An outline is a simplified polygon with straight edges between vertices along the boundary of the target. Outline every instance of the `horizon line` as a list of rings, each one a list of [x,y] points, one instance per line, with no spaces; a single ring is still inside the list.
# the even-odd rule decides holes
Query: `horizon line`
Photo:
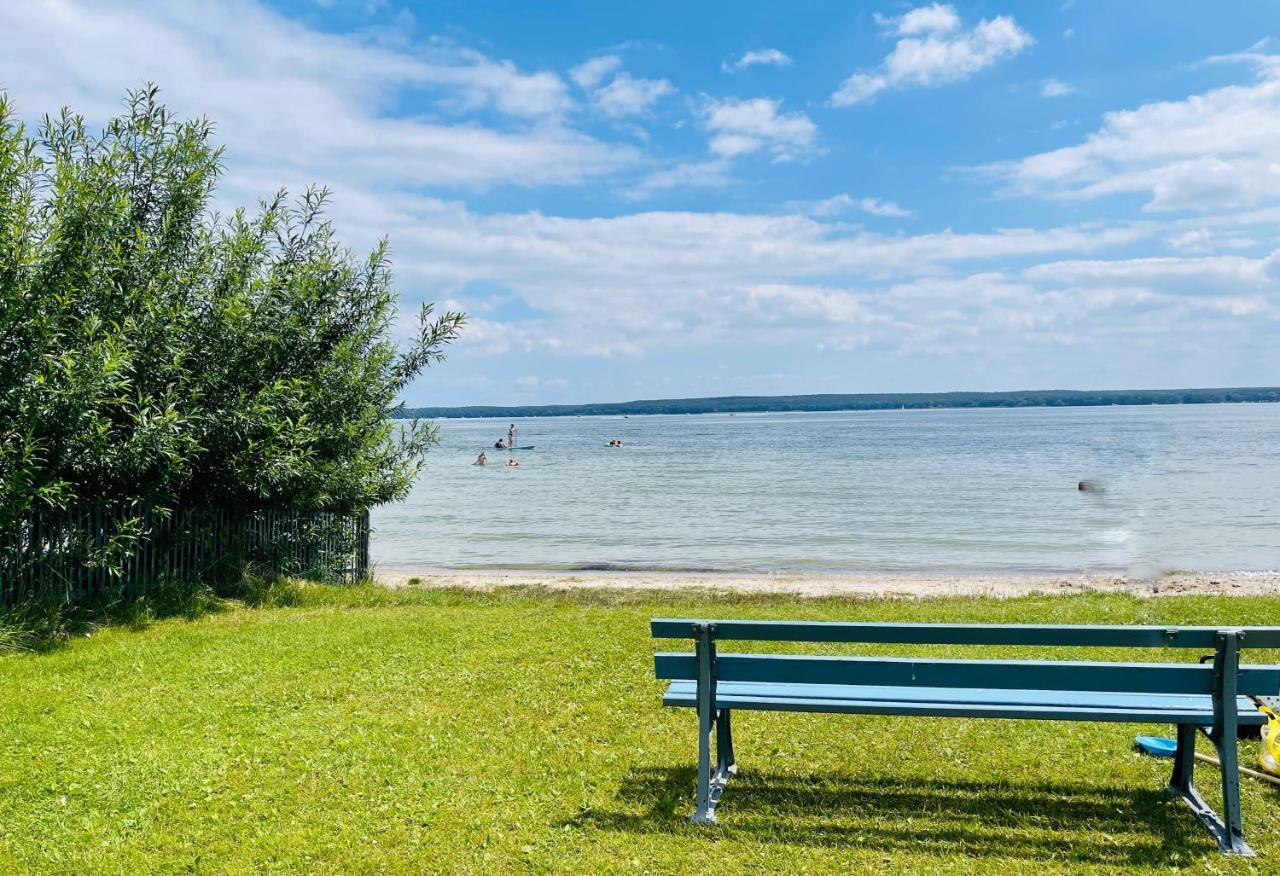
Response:
[[[1249,386],[1245,387],[1192,387],[1157,389],[1124,389],[1090,390],[1054,389],[987,391],[954,390],[930,392],[825,393],[762,395],[733,395],[646,399],[612,402],[521,404],[434,405],[410,406],[402,403],[392,414],[394,418],[507,416],[512,417],[581,415],[652,414],[807,412],[879,409],[896,406],[926,408],[1146,405],[1280,402],[1280,386]],[[676,410],[642,410],[657,407]]]

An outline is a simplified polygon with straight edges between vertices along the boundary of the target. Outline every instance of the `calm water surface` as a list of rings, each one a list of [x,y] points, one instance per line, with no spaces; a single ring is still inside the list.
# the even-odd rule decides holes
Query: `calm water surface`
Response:
[[[1280,568],[1280,405],[1198,405],[1194,406],[898,411],[800,414],[553,418],[518,419],[519,443],[537,447],[517,454],[521,468],[505,469],[506,454],[491,449],[510,421],[442,420],[442,445],[433,452],[427,472],[407,500],[375,511],[373,556],[383,567],[614,567],[747,570],[978,572],[1120,570],[1144,575],[1164,570],[1271,570]],[[492,464],[485,469],[469,464],[487,447]],[[1100,484],[1100,492],[1079,492],[1081,478]],[[625,442],[621,450],[605,446],[614,437]]]

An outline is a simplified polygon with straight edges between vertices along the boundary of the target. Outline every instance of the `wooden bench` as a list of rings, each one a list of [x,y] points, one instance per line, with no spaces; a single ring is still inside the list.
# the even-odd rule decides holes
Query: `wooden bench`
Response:
[[[1236,734],[1240,726],[1266,723],[1250,697],[1280,694],[1280,666],[1242,665],[1241,648],[1280,648],[1280,627],[977,625],[655,619],[650,623],[654,638],[694,640],[695,653],[660,653],[655,656],[656,677],[671,680],[663,704],[697,709],[699,725],[695,823],[710,824],[728,779],[737,771],[730,717],[735,710],[756,710],[950,717],[1164,723],[1176,725],[1178,748],[1168,791],[1184,799],[1227,854],[1253,855],[1242,834]],[[969,660],[886,657],[719,653],[716,644],[723,640],[911,645],[991,645],[1045,647],[1173,648],[1209,652],[1200,661],[1155,663],[1046,660]],[[1222,766],[1223,816],[1219,816],[1193,787],[1194,745],[1198,729],[1214,743]]]

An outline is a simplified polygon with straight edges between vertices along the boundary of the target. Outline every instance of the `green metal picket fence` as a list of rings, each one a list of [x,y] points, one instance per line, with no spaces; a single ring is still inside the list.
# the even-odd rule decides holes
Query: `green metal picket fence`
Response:
[[[237,580],[247,569],[264,576],[290,575],[337,583],[350,583],[365,577],[369,570],[369,512],[344,513],[309,509],[268,509],[245,511],[208,508],[185,509],[166,515],[112,513],[99,507],[34,513],[0,533],[0,607],[38,596],[53,596],[74,604],[104,598],[131,598],[164,581],[197,581],[215,586]]]

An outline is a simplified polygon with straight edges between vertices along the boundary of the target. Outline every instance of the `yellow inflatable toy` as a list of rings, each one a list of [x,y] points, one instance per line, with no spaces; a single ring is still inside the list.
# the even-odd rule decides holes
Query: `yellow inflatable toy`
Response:
[[[1269,706],[1259,706],[1260,710],[1268,716],[1268,724],[1261,728],[1261,740],[1258,760],[1262,770],[1271,775],[1280,775],[1280,715]]]

